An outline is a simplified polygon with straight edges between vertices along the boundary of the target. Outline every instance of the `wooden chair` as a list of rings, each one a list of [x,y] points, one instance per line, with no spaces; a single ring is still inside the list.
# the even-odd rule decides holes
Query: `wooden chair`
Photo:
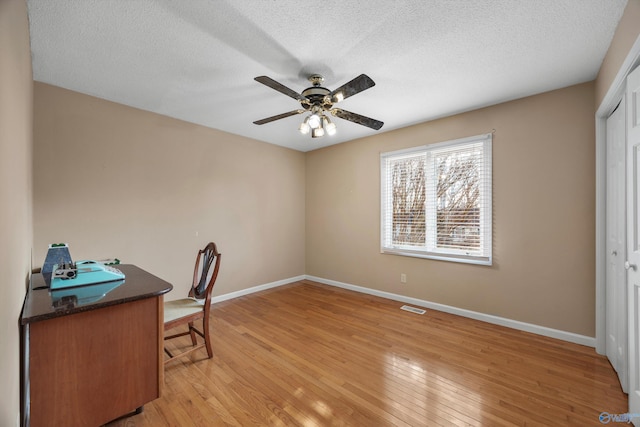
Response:
[[[214,242],[209,242],[206,247],[198,252],[195,265],[192,286],[187,298],[164,302],[164,328],[165,332],[178,326],[187,325],[189,330],[164,337],[164,341],[187,335],[191,336],[192,345],[189,349],[174,355],[165,346],[164,351],[170,357],[165,360],[165,364],[178,357],[184,356],[205,346],[210,359],[213,354],[209,334],[209,318],[212,292],[218,273],[221,257]],[[203,323],[202,330],[194,326],[194,322],[201,319]],[[199,343],[196,334],[200,336],[204,342]]]

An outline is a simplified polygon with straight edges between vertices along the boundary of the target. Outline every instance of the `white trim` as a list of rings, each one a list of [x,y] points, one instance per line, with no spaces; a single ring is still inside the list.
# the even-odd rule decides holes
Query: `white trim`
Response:
[[[595,338],[510,319],[455,307],[401,295],[372,289],[364,287],[309,275],[303,275],[252,287],[212,298],[212,304],[244,296],[307,279],[315,282],[375,296],[440,311],[519,330],[591,347],[595,346]]]
[[[597,353],[606,355],[606,292],[605,288],[606,276],[606,257],[605,253],[606,241],[606,213],[605,209],[606,203],[606,120],[616,106],[624,91],[626,78],[630,71],[640,64],[640,36],[638,36],[596,112],[595,119],[596,139],[595,143],[596,157],[596,190],[595,211],[596,215],[595,244],[596,249],[595,282],[596,305],[595,309],[596,321],[596,329],[595,348]]]
[[[307,277],[302,275],[300,276],[294,277],[273,282],[229,293],[213,297],[212,296],[211,302],[212,304],[244,296],[258,292],[281,286],[303,280]]]
[[[315,281],[320,283],[380,297],[448,313],[510,328],[587,346],[591,347],[595,347],[595,338],[569,332],[523,322],[492,315],[459,308],[442,304],[373,289],[307,275],[308,280]]]

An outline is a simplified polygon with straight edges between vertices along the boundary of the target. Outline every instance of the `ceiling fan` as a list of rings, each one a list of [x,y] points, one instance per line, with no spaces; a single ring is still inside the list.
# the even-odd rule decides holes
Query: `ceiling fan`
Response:
[[[313,85],[299,93],[266,76],[258,76],[255,80],[300,102],[302,108],[252,122],[257,125],[262,125],[277,120],[307,112],[310,113],[299,126],[299,131],[304,134],[310,133],[313,138],[321,137],[326,133],[332,136],[336,131],[336,127],[326,114],[346,120],[377,130],[383,126],[383,122],[335,107],[334,104],[374,86],[374,81],[366,75],[362,74],[347,83],[332,91],[321,86],[325,78],[318,74],[313,74],[308,79]]]

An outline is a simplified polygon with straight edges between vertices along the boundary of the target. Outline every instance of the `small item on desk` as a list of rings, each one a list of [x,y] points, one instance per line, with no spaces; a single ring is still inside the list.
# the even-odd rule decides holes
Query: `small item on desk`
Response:
[[[125,276],[122,272],[113,266],[121,263],[117,258],[105,260],[101,262],[90,260],[86,260],[74,262],[71,258],[68,246],[66,243],[50,244],[48,251],[42,270],[43,276],[48,287],[53,290],[103,283],[118,281],[123,281]]]
[[[48,251],[43,265],[41,271],[45,275],[49,275],[52,273],[54,265],[72,264],[72,260],[67,243],[56,243],[49,245]]]
[[[50,288],[55,289],[89,285],[94,284],[121,280],[125,278],[124,274],[118,269],[90,260],[78,261],[69,265],[65,264],[60,266],[54,265]]]

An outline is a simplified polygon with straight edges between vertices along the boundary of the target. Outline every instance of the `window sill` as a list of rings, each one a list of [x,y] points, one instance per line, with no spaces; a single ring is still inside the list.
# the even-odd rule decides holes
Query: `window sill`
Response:
[[[492,266],[492,257],[471,256],[446,254],[422,251],[415,251],[404,249],[386,248],[382,248],[380,253],[385,254],[414,257],[419,258],[430,259],[442,261],[454,262],[478,265]]]

